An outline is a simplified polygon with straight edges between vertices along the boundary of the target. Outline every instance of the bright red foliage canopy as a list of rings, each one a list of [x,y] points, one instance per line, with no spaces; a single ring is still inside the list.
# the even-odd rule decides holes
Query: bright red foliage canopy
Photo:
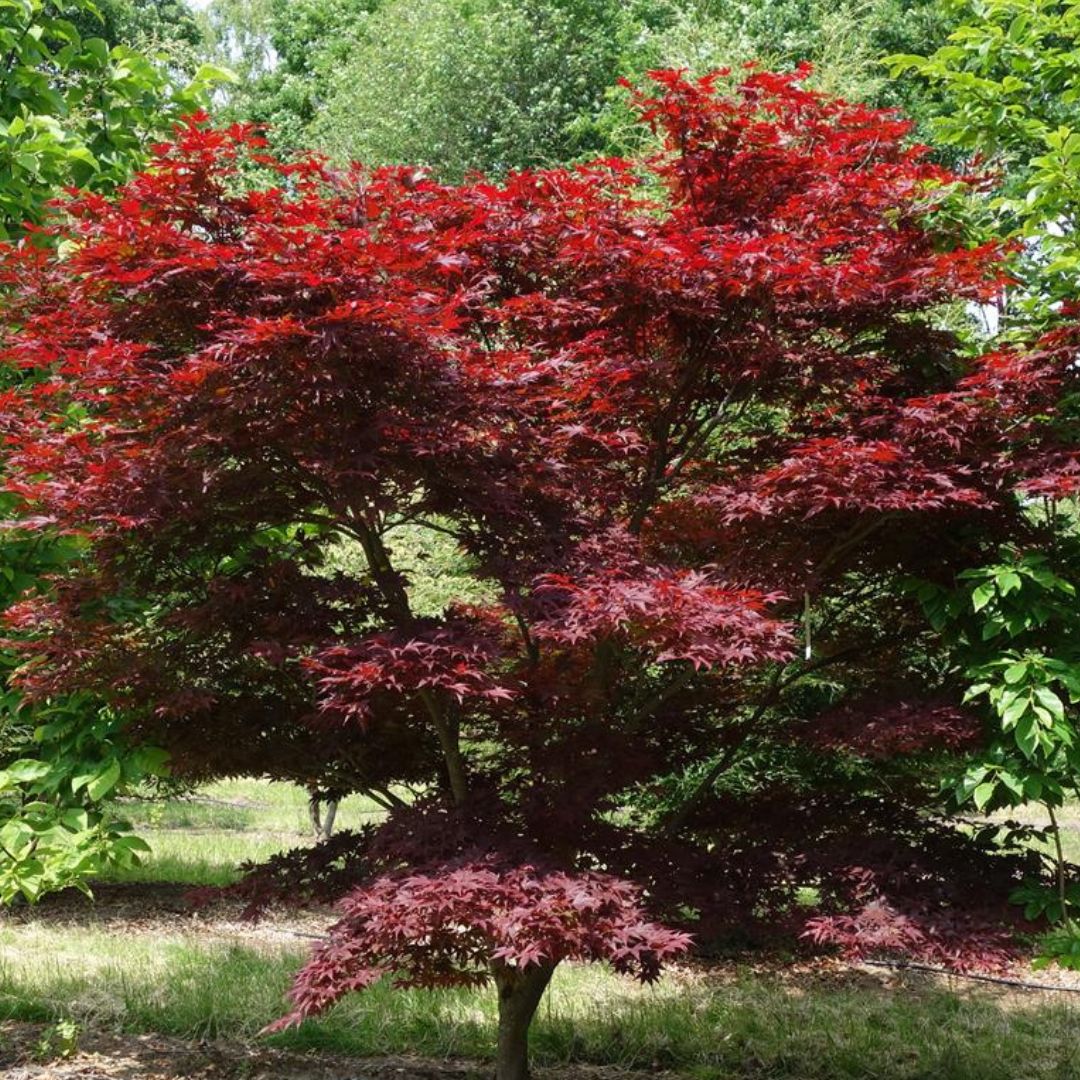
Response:
[[[946,685],[923,711],[900,674],[923,624],[895,598],[899,574],[939,578],[1025,530],[1022,492],[1071,494],[1080,474],[1054,405],[1074,377],[1075,332],[1063,330],[1033,350],[967,357],[935,316],[941,305],[992,299],[1003,280],[994,248],[968,246],[940,210],[963,183],[904,142],[910,126],[893,116],[805,91],[796,75],[750,74],[736,89],[663,71],[636,104],[666,148],[644,164],[614,160],[445,187],[410,169],[338,170],[316,159],[280,165],[247,129],[214,130],[195,117],[117,199],[73,197],[72,245],[61,258],[26,247],[4,253],[5,361],[36,374],[31,390],[5,400],[11,488],[25,500],[25,527],[81,532],[91,541],[86,558],[14,619],[28,638],[24,684],[37,695],[90,687],[129,714],[133,733],[166,745],[187,773],[260,772],[370,790],[419,781],[428,793],[372,833],[362,889],[347,900],[334,942],[304,973],[296,999],[303,1013],[386,969],[422,983],[473,978],[483,964],[605,957],[649,975],[683,940],[645,922],[634,879],[656,917],[686,921],[704,944],[723,931],[792,928],[881,900],[932,918],[974,879],[1001,885],[1016,868],[987,869],[965,836],[930,827],[919,811],[927,793],[910,775],[881,789],[836,767],[840,755],[878,759],[959,745]],[[491,599],[418,615],[394,542],[404,528],[456,545]],[[860,740],[804,737],[823,701],[814,679],[822,669],[876,701],[904,696],[904,736],[860,757]],[[236,170],[245,156],[263,165],[273,186],[242,191]],[[463,969],[441,962],[427,936],[452,924],[444,953],[468,952]],[[820,889],[821,910],[797,909],[794,895],[806,883]]]

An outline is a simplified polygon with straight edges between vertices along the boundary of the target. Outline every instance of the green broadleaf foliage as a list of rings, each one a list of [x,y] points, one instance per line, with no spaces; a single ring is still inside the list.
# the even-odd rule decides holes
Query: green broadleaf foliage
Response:
[[[176,119],[207,104],[212,87],[225,78],[223,71],[208,67],[189,80],[180,64],[144,55],[115,37],[110,41],[102,30],[118,35],[115,16],[121,0],[105,5],[103,14],[88,0],[68,0],[64,8],[70,19],[56,19],[50,0],[25,0],[21,3],[0,5],[0,48],[6,59],[0,74],[0,238],[18,237],[26,222],[41,223],[47,203],[69,184],[107,191],[123,181],[143,161],[147,142],[168,132]],[[127,22],[128,33],[139,31]]]
[[[932,137],[966,154],[982,154],[1003,177],[995,200],[989,204],[995,231],[1024,240],[1015,265],[1024,286],[1013,307],[1020,320],[1053,318],[1055,302],[1073,297],[1080,260],[1080,235],[1074,227],[1080,203],[1080,2],[1069,0],[982,0],[957,6],[960,24],[945,44],[925,56],[898,54],[886,59],[892,73],[913,71],[943,96],[946,106],[929,124]]]
[[[105,768],[90,780],[86,788],[89,797],[96,802],[101,800],[115,788],[120,779],[122,772],[120,762],[114,759],[106,764]]]

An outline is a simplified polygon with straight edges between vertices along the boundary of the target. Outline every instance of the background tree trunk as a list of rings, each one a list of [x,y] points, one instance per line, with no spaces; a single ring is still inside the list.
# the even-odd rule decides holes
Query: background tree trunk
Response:
[[[493,967],[499,1002],[498,1039],[496,1063],[496,1080],[527,1080],[529,1075],[528,1060],[528,1029],[554,971],[554,965],[535,965],[521,969],[497,962]]]
[[[339,803],[339,799],[329,794],[309,789],[309,815],[314,840],[318,843],[330,839],[333,833],[334,824]],[[325,813],[321,812],[325,803]]]

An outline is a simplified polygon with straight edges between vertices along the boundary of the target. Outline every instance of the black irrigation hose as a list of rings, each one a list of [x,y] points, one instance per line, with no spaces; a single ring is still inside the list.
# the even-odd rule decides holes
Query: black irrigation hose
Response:
[[[1080,986],[1064,986],[1029,982],[1015,979],[958,972],[932,966],[900,961],[862,960],[861,965],[872,966],[914,971],[1014,987],[1029,990],[1080,993]]]

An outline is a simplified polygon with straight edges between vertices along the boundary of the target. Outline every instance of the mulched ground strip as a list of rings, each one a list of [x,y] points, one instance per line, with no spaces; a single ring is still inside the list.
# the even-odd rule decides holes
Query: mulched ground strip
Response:
[[[321,1053],[308,1055],[269,1049],[226,1040],[196,1042],[165,1036],[86,1033],[80,1037],[78,1052],[68,1059],[48,1062],[34,1061],[35,1051],[48,1025],[9,1022],[0,1026],[0,1076],[5,1080],[477,1080],[489,1078],[492,1067],[478,1063],[403,1057],[352,1059]],[[533,1070],[539,1080],[674,1080],[675,1073],[644,1073],[594,1066],[569,1066],[562,1068]]]

